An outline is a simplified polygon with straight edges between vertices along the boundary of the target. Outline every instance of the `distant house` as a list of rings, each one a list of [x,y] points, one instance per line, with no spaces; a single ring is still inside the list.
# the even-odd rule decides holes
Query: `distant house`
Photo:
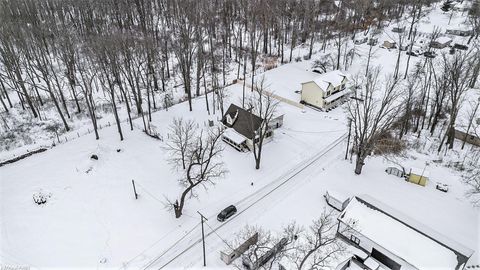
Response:
[[[427,170],[413,167],[413,168],[410,169],[407,180],[409,182],[423,186],[425,186],[429,178],[430,173]]]
[[[363,44],[367,42],[368,41],[368,37],[363,36],[355,38],[354,43],[357,45]]]
[[[399,33],[403,33],[405,30],[405,26],[399,26],[397,25],[392,28],[392,32]]]
[[[463,1],[459,3],[458,3],[453,6],[453,10],[462,12],[470,10],[471,6],[471,5],[472,4],[467,1]]]
[[[440,37],[430,43],[430,47],[438,49],[442,49],[447,47],[452,43],[452,39],[444,36],[445,37]]]
[[[327,111],[334,108],[342,103],[349,95],[350,91],[346,89],[346,84],[348,81],[347,76],[340,71],[337,70],[325,73],[319,76],[312,81],[309,81],[302,83],[301,99],[301,103],[307,104],[321,109]]]
[[[389,49],[397,48],[396,47],[396,42],[391,40],[385,40],[383,43],[383,47]]]
[[[234,104],[231,104],[225,113],[222,119],[222,123],[226,128],[221,139],[239,151],[247,151],[253,149],[253,143],[258,140],[258,136],[256,135],[261,127],[264,120],[258,116],[252,113],[252,109],[246,110]],[[265,143],[271,141],[273,134],[273,130],[283,125],[283,114],[276,116],[270,121],[264,142]]]
[[[472,134],[468,134],[464,131],[457,129],[455,129],[455,138],[457,139],[476,146],[480,146],[480,137],[477,136]]]
[[[367,45],[372,46],[374,46],[378,44],[378,38],[371,37],[371,39],[370,37],[367,43]]]
[[[472,35],[473,31],[471,29],[461,28],[451,28],[446,30],[446,34],[454,35],[459,36],[468,36]]]
[[[406,269],[416,269],[420,270],[427,269],[464,269],[474,251],[453,240],[414,220],[402,213],[368,196],[356,196],[351,199],[349,204],[342,212],[338,218],[339,222],[337,236],[356,248],[360,254],[340,264],[338,270],[368,269],[372,270],[383,269],[401,270]]]

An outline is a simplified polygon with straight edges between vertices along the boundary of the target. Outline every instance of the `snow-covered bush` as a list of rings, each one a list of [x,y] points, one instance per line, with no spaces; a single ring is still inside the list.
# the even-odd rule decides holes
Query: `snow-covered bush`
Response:
[[[47,203],[48,199],[51,198],[52,194],[41,190],[39,191],[34,193],[33,195],[33,199],[36,204],[41,205]]]

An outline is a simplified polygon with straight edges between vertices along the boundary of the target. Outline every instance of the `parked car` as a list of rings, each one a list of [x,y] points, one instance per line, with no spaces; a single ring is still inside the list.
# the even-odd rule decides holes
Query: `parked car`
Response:
[[[415,57],[419,55],[417,52],[418,51],[410,51],[410,50],[405,53],[408,55],[415,56]]]
[[[234,215],[237,211],[236,207],[233,205],[231,205],[221,211],[217,216],[217,220],[221,222],[222,222]]]
[[[467,50],[468,48],[468,46],[461,44],[455,43],[454,46],[455,49],[463,50]]]
[[[358,45],[365,43],[368,41],[368,37],[358,37],[360,38],[356,38],[354,41],[355,44]]]
[[[428,51],[424,53],[424,56],[428,58],[434,58],[436,57],[436,53],[432,51]]]

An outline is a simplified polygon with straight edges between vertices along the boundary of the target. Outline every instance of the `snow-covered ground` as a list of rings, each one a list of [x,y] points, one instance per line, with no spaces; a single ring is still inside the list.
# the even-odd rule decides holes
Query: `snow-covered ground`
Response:
[[[302,110],[293,106],[281,105],[281,109],[285,114],[284,126],[275,133],[274,140],[265,145],[261,171],[254,170],[254,160],[251,153],[241,153],[227,145],[223,158],[229,171],[227,176],[210,189],[199,192],[199,199],[188,200],[185,215],[178,221],[164,206],[165,198],[176,198],[181,191],[177,183],[178,175],[167,162],[162,142],[148,137],[139,129],[126,133],[124,142],[118,141],[115,126],[103,129],[100,141],[93,141],[91,137],[82,137],[15,164],[1,168],[2,227],[2,254],[6,262],[27,264],[41,268],[74,265],[89,267],[97,266],[103,258],[108,259],[103,266],[116,266],[121,265],[159,239],[165,237],[157,246],[166,247],[178,239],[185,230],[198,221],[196,211],[200,210],[212,215],[228,205],[239,201],[256,191],[330,143],[345,133],[345,123],[341,114],[327,114],[308,109]],[[204,98],[198,98],[195,102],[196,112],[185,114],[188,105],[182,102],[166,111],[154,113],[152,122],[164,138],[173,118],[182,115],[204,125],[208,119],[217,119],[221,114],[208,116],[204,107]],[[32,195],[39,190],[52,195],[47,204],[40,206],[33,203]],[[234,102],[241,94],[241,85],[234,85],[228,89]],[[133,199],[132,178],[137,182],[140,200]],[[98,161],[89,159],[92,154],[98,155]],[[317,140],[320,135],[324,140]],[[141,126],[138,119],[136,125]],[[58,256],[50,257],[52,253]]]
[[[275,132],[274,140],[264,146],[261,170],[254,170],[254,160],[251,153],[241,153],[226,144],[223,158],[229,173],[214,186],[198,191],[198,197],[188,200],[183,217],[177,219],[165,208],[166,198],[173,199],[179,195],[178,173],[168,164],[163,142],[147,136],[141,131],[141,119],[134,120],[136,128],[131,132],[123,122],[125,140],[120,142],[114,126],[103,128],[100,132],[100,140],[95,141],[92,135],[80,137],[18,162],[0,168],[0,262],[5,264],[28,265],[38,269],[53,268],[138,268],[146,266],[160,267],[168,263],[168,267],[201,267],[201,244],[191,245],[199,242],[201,234],[197,210],[207,217],[207,264],[212,267],[225,267],[219,256],[219,252],[228,248],[223,240],[231,240],[239,230],[247,224],[278,232],[293,220],[307,227],[327,206],[322,195],[328,190],[347,196],[367,194],[476,251],[468,264],[480,264],[480,212],[465,196],[466,188],[459,173],[434,162],[438,157],[434,156],[423,141],[418,142],[419,147],[412,147],[407,155],[390,160],[380,157],[369,158],[361,176],[354,175],[352,161],[344,160],[345,150],[344,140],[337,144],[347,130],[345,116],[341,107],[326,113],[307,108],[302,109],[282,103],[280,110],[285,113],[284,126]],[[265,76],[270,89],[278,95],[299,102],[300,83],[318,75],[310,71],[313,60],[286,64],[257,76]],[[215,115],[207,115],[204,97],[198,97],[194,102],[194,112],[188,112],[188,103],[181,103],[152,115],[152,123],[165,139],[173,117],[191,118],[201,126],[206,125],[207,120],[220,120],[219,109]],[[385,167],[401,164],[406,168],[427,166],[431,174],[427,187],[421,187],[385,173]],[[398,51],[382,49],[376,45],[372,65],[382,65],[382,75],[393,72]],[[448,27],[449,15],[435,9],[420,25],[419,30],[425,32],[433,30],[433,26]],[[353,75],[364,68],[368,45],[356,45],[357,54],[347,72]],[[215,218],[217,213],[229,204],[235,204],[240,212],[222,226]],[[242,85],[238,84],[227,88],[230,101],[238,103],[242,93]],[[40,191],[51,196],[46,204],[39,206],[33,202],[32,195]],[[448,184],[450,188],[447,194],[434,189],[436,181]],[[457,25],[464,21],[460,13],[452,18],[451,25]],[[140,197],[135,201],[131,180],[135,180]],[[402,51],[400,74],[404,72],[407,58]],[[302,57],[309,48],[300,47],[294,54]],[[422,61],[424,57],[411,57],[410,68],[417,61]],[[379,43],[393,34],[388,30],[379,39]],[[90,160],[92,154],[98,155],[99,160]],[[413,146],[415,138],[408,139]]]

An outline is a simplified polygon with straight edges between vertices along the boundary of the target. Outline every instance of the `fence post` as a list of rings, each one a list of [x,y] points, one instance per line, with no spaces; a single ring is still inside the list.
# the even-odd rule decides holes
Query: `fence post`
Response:
[[[132,182],[135,198],[136,199],[138,199],[138,193],[137,195],[135,184],[133,179],[132,178]]]

